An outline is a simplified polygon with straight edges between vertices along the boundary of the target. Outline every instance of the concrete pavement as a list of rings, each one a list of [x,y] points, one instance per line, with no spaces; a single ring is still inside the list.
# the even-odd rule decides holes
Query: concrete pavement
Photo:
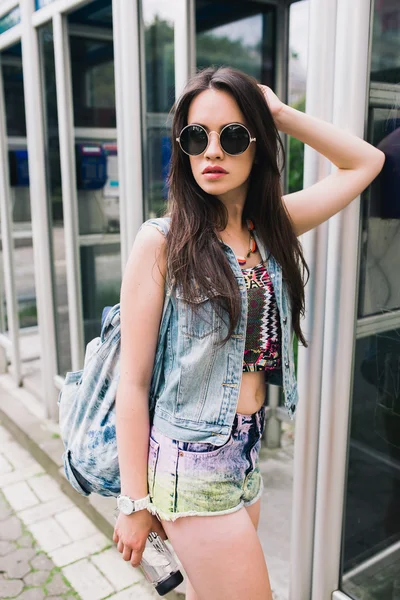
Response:
[[[14,598],[18,600],[55,600],[59,598],[66,600],[99,600],[105,598],[116,600],[153,600],[160,597],[145,580],[139,569],[133,568],[122,559],[115,546],[62,491],[60,487],[16,440],[0,424],[0,598]]]
[[[59,435],[58,424],[45,418],[42,403],[23,388],[16,388],[9,375],[0,375],[0,414],[4,427],[0,427],[0,493],[3,510],[19,520],[36,541],[36,553],[45,554],[68,582],[72,591],[63,593],[62,597],[68,600],[71,594],[83,600],[98,600],[110,597],[120,600],[138,600],[159,597],[146,582],[140,572],[124,562],[112,541],[114,519],[115,499],[92,495],[86,498],[77,494],[66,480],[62,464],[63,445]],[[288,600],[293,466],[293,424],[283,423],[282,447],[272,451],[263,447],[260,454],[260,466],[264,481],[261,516],[258,531],[269,570],[274,600]],[[166,600],[183,600],[185,585],[183,584],[166,596]],[[50,576],[41,586],[46,596],[36,592],[41,600],[51,596],[46,587],[51,581]],[[117,575],[125,585],[125,581],[132,582],[121,590],[121,583],[113,578],[113,572],[118,573],[123,567],[125,574]],[[0,539],[0,562],[2,559],[2,542],[18,542],[25,530],[14,540]],[[94,580],[103,582],[103,592],[89,582]],[[4,546],[5,557],[19,548]],[[20,577],[24,586],[33,585],[23,581],[28,572]],[[0,513],[0,533],[5,528]],[[84,573],[84,581],[79,583],[79,575]],[[113,565],[110,574],[106,569],[108,564]],[[22,600],[36,600],[36,597],[27,597]],[[131,590],[141,594],[130,596]],[[0,572],[0,590],[3,581]],[[141,579],[128,579],[140,575]],[[31,565],[31,559],[24,559]],[[20,591],[13,598],[19,597]]]

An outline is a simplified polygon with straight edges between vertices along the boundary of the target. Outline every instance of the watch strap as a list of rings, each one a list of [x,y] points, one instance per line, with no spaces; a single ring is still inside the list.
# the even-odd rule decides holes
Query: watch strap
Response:
[[[148,494],[147,496],[141,499],[137,500],[132,500],[134,504],[134,508],[135,512],[138,511],[145,509],[150,505],[150,495]]]
[[[121,500],[125,498],[129,500],[132,504],[133,508],[130,514],[141,510],[146,509],[150,506],[151,502],[149,493],[146,497],[139,499],[135,500],[129,496],[124,494],[120,494],[117,498],[117,505],[119,508],[120,498]],[[122,507],[119,509],[122,510]],[[123,513],[126,514],[128,513]]]

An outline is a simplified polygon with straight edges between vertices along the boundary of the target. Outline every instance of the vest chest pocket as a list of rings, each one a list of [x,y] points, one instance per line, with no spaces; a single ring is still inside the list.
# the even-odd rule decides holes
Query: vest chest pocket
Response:
[[[201,339],[212,334],[220,329],[219,321],[209,297],[200,292],[195,299],[194,308],[192,303],[188,303],[183,294],[182,289],[176,289],[175,295],[177,300],[178,320],[180,329],[184,335],[193,338]]]

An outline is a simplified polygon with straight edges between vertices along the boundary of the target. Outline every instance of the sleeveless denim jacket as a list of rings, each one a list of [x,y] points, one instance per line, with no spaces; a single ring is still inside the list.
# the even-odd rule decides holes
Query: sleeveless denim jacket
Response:
[[[228,326],[212,307],[209,298],[200,292],[196,299],[200,310],[198,317],[176,286],[166,285],[166,308],[159,335],[162,345],[157,348],[153,373],[157,373],[157,377],[153,377],[150,386],[150,412],[153,425],[166,436],[183,441],[206,442],[221,446],[228,441],[235,415],[240,391],[247,324],[247,292],[243,275],[232,248],[221,241],[222,246],[237,281],[242,301],[241,313],[234,334],[224,346],[216,346],[216,342],[227,336]],[[298,397],[293,348],[293,336],[290,300],[286,284],[282,277],[281,267],[260,240],[255,228],[254,236],[273,283],[280,316],[282,335],[282,370],[275,381],[269,381],[283,386],[286,410],[292,420],[296,410]],[[165,219],[148,219],[142,226],[155,226],[165,235]]]

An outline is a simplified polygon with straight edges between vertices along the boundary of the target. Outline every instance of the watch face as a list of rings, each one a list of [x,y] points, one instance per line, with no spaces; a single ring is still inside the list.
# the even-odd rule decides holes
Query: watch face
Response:
[[[118,507],[120,511],[124,514],[128,515],[132,513],[134,509],[134,507],[133,503],[128,497],[124,496],[123,496],[118,499]]]

